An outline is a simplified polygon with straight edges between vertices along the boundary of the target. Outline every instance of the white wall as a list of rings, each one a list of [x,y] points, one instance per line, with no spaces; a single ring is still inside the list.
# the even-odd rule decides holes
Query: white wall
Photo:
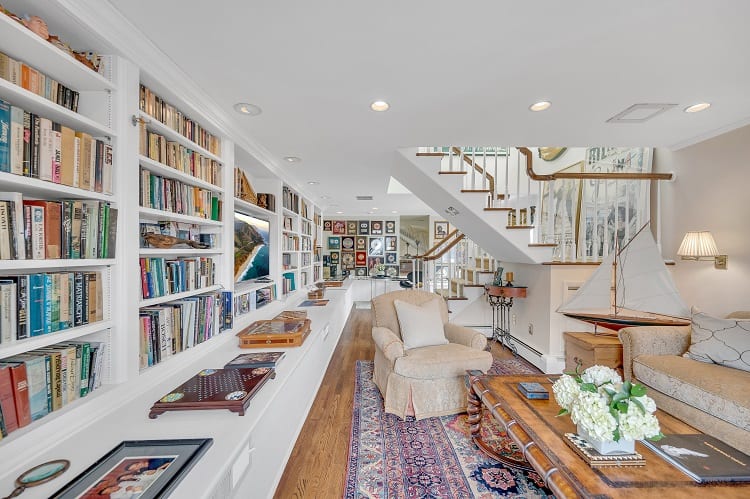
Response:
[[[713,315],[722,316],[734,310],[750,310],[750,203],[748,199],[750,179],[750,125],[678,151],[656,149],[654,171],[676,173],[674,182],[664,182],[661,187],[662,211],[662,253],[666,259],[673,258],[677,261],[673,274],[677,286],[685,302]],[[684,235],[687,230],[711,230],[721,253],[729,255],[728,270],[715,270],[712,262],[681,261],[676,253]]]

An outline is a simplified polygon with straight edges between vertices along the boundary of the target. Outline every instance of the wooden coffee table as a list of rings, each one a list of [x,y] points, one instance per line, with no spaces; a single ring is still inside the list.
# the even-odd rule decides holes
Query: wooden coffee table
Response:
[[[579,497],[659,497],[663,499],[689,497],[700,494],[704,497],[750,497],[750,484],[721,483],[698,484],[640,443],[636,442],[636,449],[646,460],[646,466],[591,468],[563,440],[564,433],[576,433],[576,428],[568,416],[556,417],[559,407],[553,398],[550,379],[546,375],[526,376],[489,376],[477,371],[469,371],[467,377],[469,422],[474,442],[494,458],[512,466],[532,468],[543,477],[547,486],[558,498]],[[484,408],[490,411],[493,418],[502,425],[526,458],[527,463],[506,460],[496,454],[481,440],[479,428]],[[518,391],[517,384],[522,381],[535,381],[543,384],[550,392],[550,400],[530,400]],[[663,412],[656,411],[663,433],[700,433],[693,428]]]

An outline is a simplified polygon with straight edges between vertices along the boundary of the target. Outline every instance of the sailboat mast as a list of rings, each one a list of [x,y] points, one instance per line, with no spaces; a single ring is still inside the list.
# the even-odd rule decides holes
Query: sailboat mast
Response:
[[[614,315],[616,316],[618,312],[617,305],[617,261],[619,257],[617,234],[615,230],[615,256],[612,263],[613,267],[613,274],[614,296],[614,301],[613,305],[614,309]]]

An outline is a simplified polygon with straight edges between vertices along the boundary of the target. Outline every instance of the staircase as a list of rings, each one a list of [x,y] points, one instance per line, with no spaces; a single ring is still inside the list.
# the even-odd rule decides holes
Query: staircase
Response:
[[[438,213],[445,213],[451,223],[498,260],[517,263],[598,264],[615,247],[615,239],[622,246],[650,219],[649,194],[652,181],[671,179],[671,174],[650,174],[650,157],[644,157],[651,150],[627,148],[600,148],[578,149],[580,161],[562,171],[540,174],[534,171],[533,151],[523,147],[452,147],[403,149],[398,151],[393,176]]]

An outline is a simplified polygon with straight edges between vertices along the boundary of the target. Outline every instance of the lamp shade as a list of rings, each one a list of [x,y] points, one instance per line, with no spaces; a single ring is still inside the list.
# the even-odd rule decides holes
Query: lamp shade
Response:
[[[677,254],[684,259],[698,259],[704,257],[716,257],[719,253],[716,244],[712,235],[709,231],[691,231],[687,232],[678,250]]]

